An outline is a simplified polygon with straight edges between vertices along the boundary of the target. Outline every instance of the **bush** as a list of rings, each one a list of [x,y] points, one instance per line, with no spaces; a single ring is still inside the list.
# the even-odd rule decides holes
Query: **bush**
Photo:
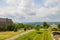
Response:
[[[49,28],[49,24],[46,23],[48,22],[44,22],[43,24],[43,28]]]
[[[53,28],[52,31],[58,31],[58,29],[57,28]]]
[[[15,27],[15,24],[8,24],[7,26],[7,30],[10,31],[14,31]]]
[[[14,32],[17,32],[18,31],[17,26],[14,30]]]
[[[18,29],[24,28],[24,25],[20,23],[19,23],[15,25],[19,28]]]
[[[60,29],[60,24],[58,24],[58,28]]]
[[[33,28],[32,25],[26,24],[24,26],[24,31],[29,30]]]
[[[36,25],[35,29],[38,31],[40,30],[40,25]]]

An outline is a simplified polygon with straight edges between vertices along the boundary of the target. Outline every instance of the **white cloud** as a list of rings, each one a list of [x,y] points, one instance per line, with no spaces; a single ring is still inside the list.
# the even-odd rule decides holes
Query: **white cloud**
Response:
[[[60,3],[59,0],[47,0],[43,3],[44,6],[40,7],[40,8],[37,8],[35,7],[35,4],[33,0],[6,0],[6,4],[8,5],[6,7],[0,7],[0,15],[4,15],[4,16],[8,14],[13,16],[17,18],[13,18],[13,17],[11,17],[14,20],[14,22],[19,22],[20,21],[20,22],[31,22],[31,21],[46,21],[47,20],[47,21],[54,21],[48,18],[43,18],[43,17],[46,17],[46,16],[51,14],[51,15],[53,14],[54,15],[57,14],[56,11],[59,11],[60,9],[59,9],[60,7],[59,7],[59,4]],[[31,13],[35,13],[36,15],[31,16],[31,15],[27,15]],[[53,4],[54,7],[49,7],[50,5],[49,5],[50,3]],[[19,19],[21,16],[23,16],[23,18],[25,17],[25,19],[23,19],[23,20]],[[56,6],[55,4],[57,4]],[[46,7],[47,5],[48,7]],[[17,14],[19,14],[19,16]],[[40,19],[38,20],[38,19]],[[20,17],[19,16],[20,16]],[[10,18],[10,17],[9,17]]]

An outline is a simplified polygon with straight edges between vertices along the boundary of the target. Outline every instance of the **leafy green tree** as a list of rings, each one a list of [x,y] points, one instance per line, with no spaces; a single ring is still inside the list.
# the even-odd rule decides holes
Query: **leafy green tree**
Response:
[[[46,23],[48,22],[44,22],[43,25],[44,28],[49,28],[49,24]]]
[[[7,30],[10,31],[14,31],[15,25],[16,24],[8,24],[7,26]]]
[[[38,31],[40,30],[40,25],[36,25],[35,29]]]
[[[17,32],[18,30],[18,28],[16,26],[14,29],[14,32]]]
[[[58,29],[60,32],[60,24],[58,24]]]
[[[18,29],[24,28],[24,25],[20,23],[19,23],[17,24],[16,25]]]
[[[16,24],[15,25],[14,32],[15,30],[15,32],[19,30],[24,27],[24,25],[19,23],[18,23]]]
[[[31,29],[31,26],[28,24],[25,25],[25,26],[27,30]]]
[[[24,24],[20,23],[20,28],[24,28]]]
[[[24,31],[28,30],[26,29],[28,28],[24,27]]]
[[[60,29],[60,24],[58,24],[58,28]]]
[[[25,31],[28,30],[32,29],[32,25],[26,24],[25,23],[24,28]]]
[[[14,32],[17,32],[19,28],[20,25],[19,24],[15,24]]]

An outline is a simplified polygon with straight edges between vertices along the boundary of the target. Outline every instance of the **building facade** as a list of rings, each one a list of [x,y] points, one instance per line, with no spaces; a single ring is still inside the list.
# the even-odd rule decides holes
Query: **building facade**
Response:
[[[53,29],[54,28],[58,28],[56,24],[52,24],[50,27]]]
[[[4,28],[9,24],[13,23],[12,19],[4,18],[0,18],[0,29],[3,29]]]

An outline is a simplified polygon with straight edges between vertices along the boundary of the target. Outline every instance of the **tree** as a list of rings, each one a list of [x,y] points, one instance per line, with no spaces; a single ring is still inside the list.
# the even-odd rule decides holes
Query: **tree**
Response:
[[[25,32],[27,30],[25,26],[24,29]]]
[[[19,23],[15,25],[19,28],[18,29],[24,28],[24,25],[20,23]]]
[[[58,28],[60,29],[60,24],[58,24]]]
[[[40,30],[40,25],[36,25],[35,29],[38,31]]]
[[[14,32],[17,32],[19,28],[20,25],[19,24],[15,24]]]
[[[48,22],[44,22],[43,24],[44,28],[48,28],[50,26],[46,23]]]
[[[7,26],[7,30],[10,31],[14,31],[15,25],[16,24],[8,24]]]
[[[32,25],[26,24],[24,26],[24,31],[32,29]]]
[[[24,24],[20,23],[20,28],[24,28]]]
[[[60,24],[58,24],[58,29],[60,32]]]
[[[17,32],[18,30],[18,28],[16,26],[14,29],[14,32]]]

